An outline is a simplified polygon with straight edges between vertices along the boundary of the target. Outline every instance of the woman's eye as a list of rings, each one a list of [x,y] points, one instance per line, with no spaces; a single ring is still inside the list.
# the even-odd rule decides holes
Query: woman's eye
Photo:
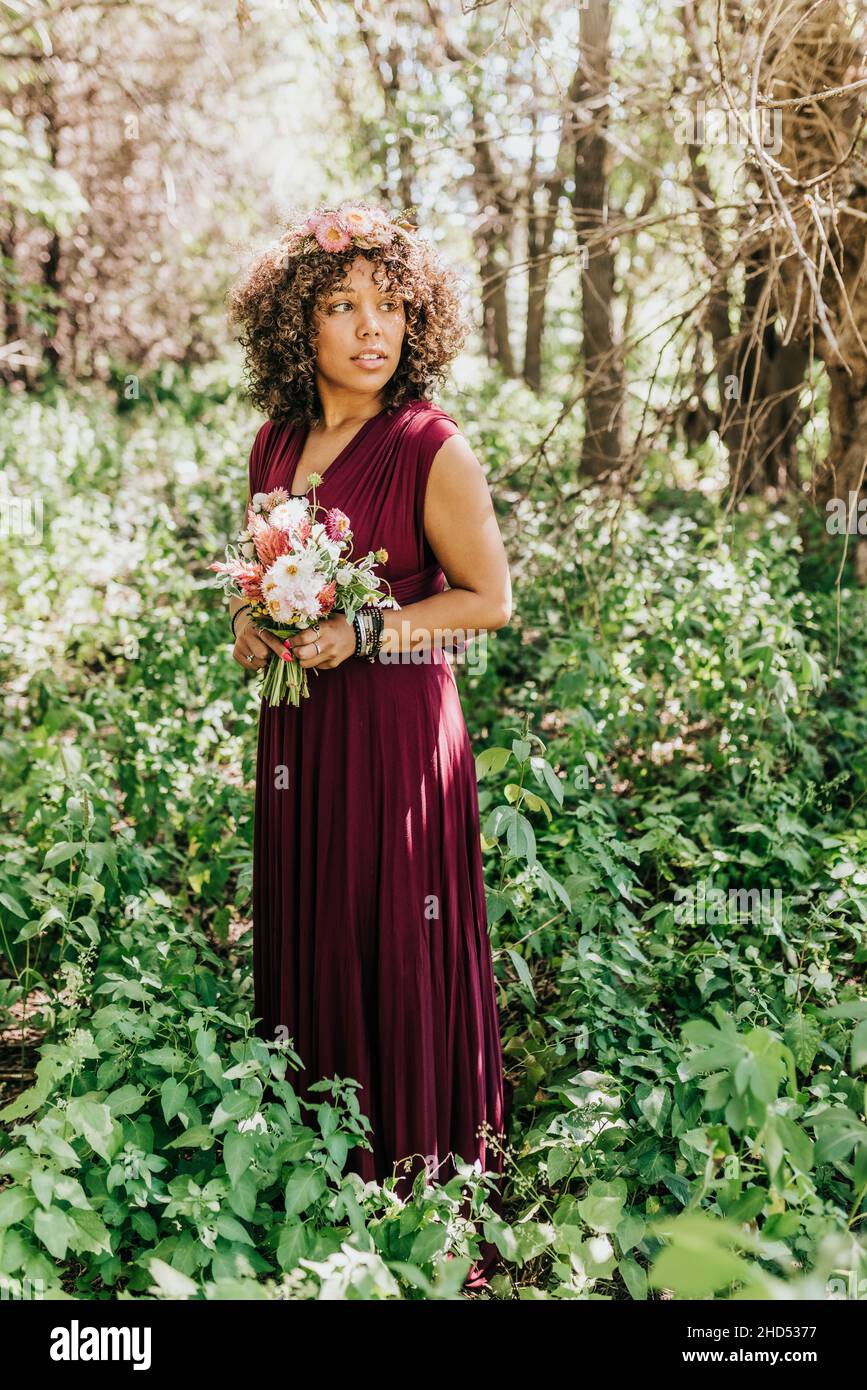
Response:
[[[350,301],[336,301],[330,306],[332,310],[343,307],[345,304],[349,307],[353,307]],[[398,302],[395,300],[387,300],[382,302],[392,309],[398,308]]]

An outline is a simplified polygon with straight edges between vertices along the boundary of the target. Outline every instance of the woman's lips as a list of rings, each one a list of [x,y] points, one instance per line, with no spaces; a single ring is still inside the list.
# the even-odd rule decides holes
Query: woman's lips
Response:
[[[364,359],[356,357],[350,360],[356,365],[369,370],[374,370],[381,367],[385,364],[386,358],[384,357],[373,359],[370,358]]]

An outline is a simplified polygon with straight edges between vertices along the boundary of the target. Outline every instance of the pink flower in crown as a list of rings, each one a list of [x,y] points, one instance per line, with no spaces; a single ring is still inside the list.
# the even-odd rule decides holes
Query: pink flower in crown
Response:
[[[370,235],[374,228],[374,218],[370,211],[361,206],[351,205],[343,205],[338,209],[338,213],[343,223],[352,234],[364,237]]]
[[[351,235],[342,221],[338,213],[321,214],[310,217],[305,225],[305,230],[313,234],[322,250],[337,252],[348,249],[351,244]]]
[[[393,225],[387,213],[381,209],[373,209],[370,214],[371,229],[370,234],[379,244],[388,245],[393,239],[395,234]]]
[[[350,519],[344,512],[334,506],[327,513],[324,525],[326,534],[331,541],[342,542],[350,532]]]

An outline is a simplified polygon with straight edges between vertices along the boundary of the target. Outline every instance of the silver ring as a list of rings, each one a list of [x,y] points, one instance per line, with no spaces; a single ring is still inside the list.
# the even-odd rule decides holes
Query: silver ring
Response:
[[[316,642],[315,645],[317,654],[321,654],[320,651],[320,647],[318,642]]]
[[[252,662],[254,658],[253,655],[248,653],[246,657],[247,662]]]

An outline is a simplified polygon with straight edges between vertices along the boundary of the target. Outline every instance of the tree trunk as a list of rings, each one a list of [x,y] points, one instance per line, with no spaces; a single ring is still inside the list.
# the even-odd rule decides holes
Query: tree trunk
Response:
[[[504,181],[497,165],[492,139],[488,131],[483,111],[474,101],[472,126],[474,139],[474,186],[481,220],[476,230],[476,240],[480,263],[485,348],[490,362],[498,364],[505,377],[516,378],[517,372],[511,344],[507,284],[511,261],[512,206],[506,195]]]
[[[837,498],[856,519],[858,501],[864,498],[867,463],[867,176],[856,145],[864,132],[865,88],[857,83],[863,75],[863,13],[840,0],[801,1],[786,29],[767,50],[761,90],[772,92],[776,100],[796,100],[801,104],[783,109],[781,150],[777,157],[786,172],[786,179],[765,178],[780,214],[773,247],[779,270],[778,296],[790,319],[793,341],[814,339],[816,354],[824,361],[830,385],[829,450],[813,479],[813,498],[824,517],[828,502]],[[856,532],[848,538],[859,582],[867,582],[867,539]],[[830,532],[834,564],[839,556],[840,537]],[[818,92],[835,93],[820,100],[802,100]]]
[[[587,256],[582,259],[581,292],[583,334],[585,428],[581,460],[581,471],[592,476],[606,473],[617,466],[622,457],[624,388],[622,359],[614,322],[614,258],[611,244],[602,231],[608,220],[606,153],[607,99],[610,82],[610,0],[593,0],[579,12],[582,75],[576,98],[588,109],[594,98],[599,99],[589,123],[580,127],[574,145],[575,186],[573,196],[574,223],[580,247],[587,247]]]

